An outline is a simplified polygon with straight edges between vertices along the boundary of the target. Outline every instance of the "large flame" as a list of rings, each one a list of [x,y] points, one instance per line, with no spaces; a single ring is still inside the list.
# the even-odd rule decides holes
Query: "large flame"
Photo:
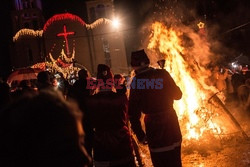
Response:
[[[213,120],[214,117],[216,117],[216,113],[212,110],[207,100],[211,97],[211,95],[217,92],[216,88],[212,86],[208,86],[205,82],[206,77],[203,72],[207,70],[203,67],[198,65],[192,68],[191,69],[190,60],[185,60],[185,49],[182,45],[182,42],[180,36],[183,34],[172,28],[168,28],[159,22],[155,22],[152,26],[152,32],[148,46],[148,50],[160,52],[163,56],[166,61],[165,67],[170,73],[183,93],[183,98],[180,100],[175,102],[174,106],[179,118],[181,125],[183,136],[186,139],[200,139],[204,134],[206,132],[217,134],[221,133],[221,129]],[[194,73],[198,73],[195,77]]]

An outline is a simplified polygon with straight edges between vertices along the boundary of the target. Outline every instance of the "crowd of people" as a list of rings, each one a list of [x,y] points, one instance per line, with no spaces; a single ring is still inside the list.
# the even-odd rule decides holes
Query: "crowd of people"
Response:
[[[133,85],[128,91],[127,81],[123,75],[119,74],[113,74],[109,66],[102,64],[98,65],[96,78],[91,77],[87,69],[81,69],[78,73],[78,80],[72,85],[68,84],[66,80],[63,80],[64,87],[60,88],[55,76],[46,71],[39,72],[36,83],[32,85],[30,81],[24,80],[14,89],[4,82],[0,82],[0,166],[62,166],[66,167],[95,166],[134,167],[140,165],[132,140],[132,133],[137,137],[137,141],[143,144],[148,145],[153,165],[156,167],[174,166],[181,167],[181,145],[182,137],[176,113],[173,108],[173,101],[181,98],[182,92],[166,70],[152,68],[149,66],[150,62],[144,50],[132,52],[131,57],[131,65],[135,71],[135,75],[132,81]],[[144,115],[144,123],[140,121],[143,113]],[[145,123],[145,129],[141,126]]]
[[[240,70],[236,70],[228,68],[223,67],[215,66],[212,71],[211,83],[219,90],[217,91],[223,92],[226,97],[227,102],[236,102],[240,110],[241,110],[248,113],[249,115],[250,109],[250,70],[247,69],[249,68],[240,68]]]
[[[174,100],[182,99],[182,92],[168,72],[161,68],[153,68],[149,66],[150,61],[144,50],[140,50],[131,53],[131,65],[134,71],[133,78],[129,81],[121,74],[113,74],[111,68],[104,64],[98,64],[96,77],[91,77],[87,69],[81,69],[78,73],[78,78],[72,86],[59,74],[52,74],[47,71],[43,71],[38,73],[36,84],[26,80],[21,81],[18,86],[13,89],[5,82],[0,82],[0,166],[52,166],[75,167],[91,166],[100,167],[106,166],[121,167],[134,167],[139,165],[133,141],[135,135],[138,142],[148,146],[152,163],[156,167],[182,167],[181,150],[182,136],[177,116],[173,106]],[[210,82],[229,99],[236,99],[245,111],[250,111],[250,78],[248,72],[239,73],[214,67]],[[60,76],[60,85],[56,76]],[[127,82],[131,82],[128,88]]]

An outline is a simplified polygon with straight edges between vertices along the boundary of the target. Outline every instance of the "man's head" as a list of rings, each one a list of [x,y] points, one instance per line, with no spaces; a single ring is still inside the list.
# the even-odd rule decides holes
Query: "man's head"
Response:
[[[81,144],[83,141],[84,132],[81,125],[82,115],[78,107],[75,103],[67,101],[64,98],[60,93],[51,89],[45,89],[36,94],[28,94],[12,102],[6,109],[2,111],[0,119],[0,131],[1,135],[0,142],[0,154],[5,156],[4,161],[1,161],[1,164],[8,164],[14,160],[15,160],[14,164],[29,166],[45,166],[49,167],[58,165],[62,167],[77,166],[84,166],[88,160],[88,156],[85,150]],[[78,163],[77,165],[73,163]]]
[[[104,64],[99,64],[97,70],[97,79],[102,79],[105,83],[107,79],[111,79],[111,80],[113,79],[113,75],[111,71],[110,67]]]
[[[142,68],[149,66],[150,62],[150,61],[147,55],[144,50],[144,49],[136,51],[135,51],[131,53],[131,64],[132,68],[136,70]]]
[[[46,83],[50,84],[50,73],[47,71],[42,71],[38,73],[37,80],[38,82],[43,84]]]
[[[88,73],[87,69],[82,69],[78,71],[78,76],[80,80],[83,80],[88,78],[89,76],[88,77]]]

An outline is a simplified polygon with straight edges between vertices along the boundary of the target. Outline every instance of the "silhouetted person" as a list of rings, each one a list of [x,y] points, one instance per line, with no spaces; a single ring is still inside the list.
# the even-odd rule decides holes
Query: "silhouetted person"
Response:
[[[120,94],[126,94],[127,90],[126,83],[126,79],[120,74],[115,74],[114,76],[114,80],[115,84],[116,92]]]
[[[250,112],[249,108],[250,104],[250,78],[246,80],[245,83],[245,84],[240,85],[237,89],[237,94],[239,102],[240,108],[241,106],[243,110]]]
[[[247,101],[244,107],[245,107],[245,109],[248,113],[249,115],[250,113],[250,78],[248,78],[245,82],[245,83],[248,88],[248,92],[249,92]]]
[[[89,96],[90,96],[90,92],[91,90],[87,88],[87,78],[89,77],[88,72],[86,69],[81,69],[78,73],[78,80],[76,80],[72,87],[69,90],[68,95],[68,99],[74,99],[78,104],[84,116],[82,120],[83,127],[85,132],[85,147],[90,155],[92,155],[92,148],[93,134],[93,130],[90,123],[89,114],[90,111],[87,110],[86,105],[86,101]]]
[[[38,90],[47,89],[53,89],[53,88],[50,78],[50,73],[47,71],[42,71],[38,73],[37,80],[37,86]]]
[[[90,89],[87,89],[87,78],[89,77],[88,72],[86,69],[82,69],[78,71],[78,81],[77,79],[71,88],[70,88],[68,96],[75,99],[79,102],[80,102],[79,100],[83,101],[82,100],[82,98],[86,98],[85,97],[90,95]]]
[[[147,140],[153,165],[156,167],[178,167],[182,166],[181,159],[181,147],[182,137],[177,116],[173,106],[174,100],[178,100],[182,98],[182,93],[180,89],[166,70],[162,69],[156,69],[149,67],[150,61],[143,49],[138,51],[132,52],[131,57],[131,65],[136,74],[130,86],[129,108],[128,112],[132,128],[140,142],[145,144]],[[146,133],[144,132],[140,121],[141,113],[145,114],[144,120]]]
[[[234,91],[235,92],[237,92],[238,87],[246,82],[245,81],[245,80],[243,75],[237,72],[235,72],[232,76],[231,80]]]
[[[38,92],[33,88],[32,89],[30,80],[22,80],[19,84],[17,88],[14,92],[11,93],[11,96],[13,100],[20,98],[25,95],[28,94],[33,94]]]
[[[8,106],[8,104],[11,100],[10,92],[10,88],[8,84],[4,82],[0,82],[0,110],[2,110],[7,104]]]
[[[226,93],[227,87],[226,80],[228,76],[228,69],[225,69],[225,70],[216,66],[213,71],[213,76],[215,81],[215,85],[218,90],[223,92]]]
[[[82,145],[84,134],[80,121],[81,115],[77,108],[65,101],[63,97],[55,91],[51,90],[42,90],[39,94],[24,96],[16,101],[5,110],[0,113],[0,166],[11,166],[40,167],[53,167],[57,166],[64,167],[85,167],[89,162],[89,158],[83,146]]]
[[[113,75],[109,67],[103,64],[99,64],[98,67],[97,79],[98,85],[98,93],[92,96],[88,100],[88,106],[90,111],[91,117],[91,122],[94,129],[93,151],[94,165],[97,167],[103,166],[104,163],[106,167],[112,166],[119,167],[134,167],[135,163],[134,158],[130,132],[129,132],[127,124],[127,98],[125,94],[120,94],[113,92],[114,83],[113,82]]]
[[[61,91],[64,96],[67,97],[68,93],[69,90],[71,86],[68,81],[69,80],[65,79],[62,73],[57,73],[56,75],[60,76],[57,78],[58,86],[58,90]]]

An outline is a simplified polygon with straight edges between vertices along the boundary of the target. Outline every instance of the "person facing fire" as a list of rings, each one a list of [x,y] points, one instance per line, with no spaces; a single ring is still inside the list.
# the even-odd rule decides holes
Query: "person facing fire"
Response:
[[[93,129],[94,127],[93,150],[94,167],[104,166],[109,167],[109,166],[122,167],[135,167],[136,165],[134,159],[133,150],[130,132],[128,128],[127,121],[127,102],[128,104],[127,96],[124,94],[116,93],[114,88],[114,81],[114,77],[109,67],[103,64],[99,64],[97,72],[98,87],[98,91],[95,95],[91,96],[87,99],[87,105],[90,112],[90,119]]]
[[[125,77],[121,74],[115,74],[114,77],[114,82],[115,88],[117,93],[124,94],[126,94],[127,90],[126,85],[126,81]]]
[[[220,68],[217,66],[214,69],[214,73],[215,85],[218,90],[223,92],[226,93],[226,91],[227,87],[226,80],[228,76],[228,69]]]
[[[69,90],[68,95],[68,99],[74,99],[77,103],[79,105],[80,109],[84,116],[83,117],[82,122],[83,128],[85,132],[84,145],[89,155],[92,155],[92,148],[93,132],[90,121],[89,116],[89,109],[88,111],[86,105],[86,100],[88,99],[91,94],[91,90],[87,88],[87,82],[89,75],[89,73],[87,69],[84,68],[78,71],[78,80],[76,80],[72,87]]]
[[[165,167],[169,166],[174,167],[178,167],[182,166],[181,159],[181,147],[182,137],[178,120],[176,113],[173,107],[174,100],[178,100],[182,98],[182,93],[180,89],[167,71],[163,69],[156,69],[149,67],[150,61],[144,50],[140,50],[131,53],[131,65],[135,72],[135,76],[131,84],[135,85],[130,87],[129,108],[128,113],[132,129],[135,133],[139,142],[146,144],[148,143],[152,161],[154,167]],[[145,116],[144,119],[145,127],[145,133],[142,127],[140,120],[142,112]]]

